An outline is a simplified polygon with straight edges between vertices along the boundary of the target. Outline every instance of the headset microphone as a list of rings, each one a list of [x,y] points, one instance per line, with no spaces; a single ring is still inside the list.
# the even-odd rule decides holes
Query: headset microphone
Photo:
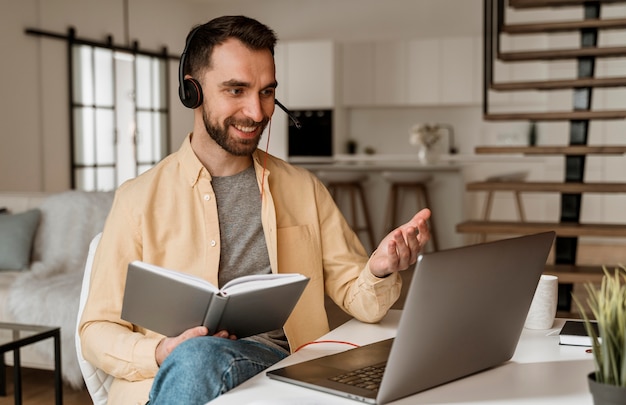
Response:
[[[293,123],[297,129],[301,129],[302,125],[298,119],[281,103],[276,99],[275,100],[275,104],[282,110],[286,113]]]

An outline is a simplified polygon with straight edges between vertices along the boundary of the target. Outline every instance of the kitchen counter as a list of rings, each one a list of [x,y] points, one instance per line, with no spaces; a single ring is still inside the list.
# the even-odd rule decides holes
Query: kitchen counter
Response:
[[[498,163],[516,161],[527,163],[544,162],[543,158],[523,155],[487,155],[467,154],[441,155],[436,163],[426,164],[419,161],[416,154],[357,154],[353,155],[345,154],[339,154],[329,158],[309,157],[290,158],[290,163],[316,170],[326,169],[337,170],[345,169],[356,170],[399,170],[440,171],[454,171],[461,170],[465,165],[480,163]]]
[[[341,171],[345,170],[354,171],[381,171],[394,170],[399,171],[408,170],[415,171],[436,172],[449,171],[454,172],[462,169],[462,165],[452,162],[441,162],[434,164],[423,164],[417,161],[391,160],[348,161],[337,160],[326,162],[291,162],[295,165],[304,167],[312,171],[323,170]]]

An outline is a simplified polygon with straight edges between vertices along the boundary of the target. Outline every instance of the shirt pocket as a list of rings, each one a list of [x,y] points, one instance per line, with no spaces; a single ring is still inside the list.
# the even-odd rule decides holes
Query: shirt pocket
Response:
[[[322,276],[322,261],[321,242],[318,234],[313,226],[309,225],[300,225],[287,227],[277,229],[277,250],[279,273],[299,273],[311,278],[313,280]]]

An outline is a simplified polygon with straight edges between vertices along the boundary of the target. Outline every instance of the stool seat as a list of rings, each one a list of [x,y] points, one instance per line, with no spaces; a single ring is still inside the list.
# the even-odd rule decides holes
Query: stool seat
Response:
[[[317,177],[325,183],[332,183],[355,182],[361,182],[365,181],[369,177],[365,174],[360,172],[342,171],[327,171],[321,170],[316,172]]]
[[[400,225],[397,218],[401,208],[403,192],[413,192],[416,198],[417,206],[416,212],[424,208],[431,208],[428,194],[427,183],[432,180],[432,175],[423,172],[411,171],[383,171],[381,176],[390,183],[390,187],[387,205],[387,213],[385,221],[385,229],[389,232]],[[431,245],[433,251],[438,251],[438,246],[434,226],[432,220],[428,222],[431,236]]]
[[[370,251],[373,251],[376,247],[371,223],[369,210],[364,189],[363,184],[368,178],[367,174],[362,172],[348,171],[325,171],[321,170],[315,173],[320,180],[325,184],[338,207],[341,209],[345,216],[350,218],[349,223],[354,232],[358,234],[363,232],[366,233],[367,241],[370,246]],[[348,204],[344,204],[346,196]],[[359,212],[362,220],[363,221],[359,221]]]
[[[391,183],[426,183],[432,180],[432,175],[426,173],[411,171],[385,171],[380,175],[386,180]]]

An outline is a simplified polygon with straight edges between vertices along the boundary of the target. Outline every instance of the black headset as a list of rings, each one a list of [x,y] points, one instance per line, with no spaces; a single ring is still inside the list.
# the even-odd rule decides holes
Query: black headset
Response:
[[[193,37],[202,26],[198,26],[192,30],[188,36],[183,52],[181,55],[179,65],[179,97],[183,105],[191,109],[195,109],[201,105],[203,101],[203,92],[200,84],[196,79],[190,78],[184,78],[184,70],[188,49]],[[297,128],[301,129],[301,124],[297,118],[283,105],[277,100],[275,100],[275,104],[287,114]]]
[[[179,66],[179,97],[184,106],[193,109],[199,107],[203,101],[203,95],[201,85],[196,79],[190,78],[184,79],[184,68],[186,60],[187,51],[193,37],[200,27],[196,27],[188,36],[183,53],[181,54]]]

